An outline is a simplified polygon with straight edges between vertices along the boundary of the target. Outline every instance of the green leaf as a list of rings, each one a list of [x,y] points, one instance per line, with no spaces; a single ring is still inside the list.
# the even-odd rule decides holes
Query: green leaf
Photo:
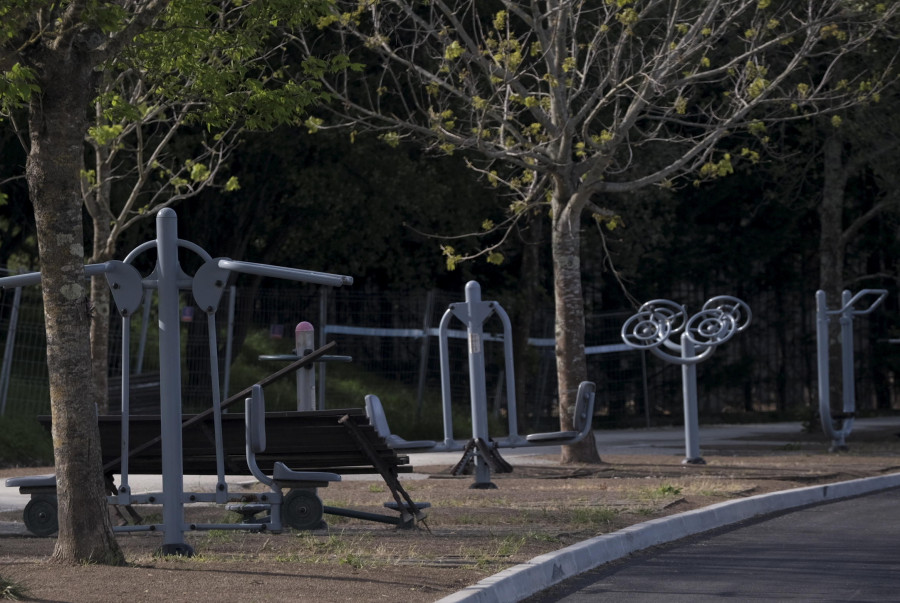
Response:
[[[495,251],[490,253],[487,257],[487,262],[496,265],[502,265],[504,258],[503,254]]]

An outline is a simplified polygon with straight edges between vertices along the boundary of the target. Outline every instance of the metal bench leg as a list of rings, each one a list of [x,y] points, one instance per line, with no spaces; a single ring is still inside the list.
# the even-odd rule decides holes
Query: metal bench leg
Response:
[[[396,502],[401,515],[401,523],[406,524],[414,521],[424,521],[427,516],[416,504],[402,486],[398,478],[396,471],[389,467],[378,455],[370,443],[360,431],[358,426],[351,421],[349,416],[345,415],[338,421],[347,427],[349,432],[384,480]]]

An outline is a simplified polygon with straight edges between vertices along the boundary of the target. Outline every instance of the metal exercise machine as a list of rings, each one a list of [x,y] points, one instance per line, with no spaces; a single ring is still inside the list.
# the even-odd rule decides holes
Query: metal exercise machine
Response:
[[[161,531],[163,535],[162,554],[191,555],[194,551],[184,540],[184,531],[198,529],[281,529],[280,518],[274,516],[268,528],[255,524],[188,525],[185,521],[184,506],[186,502],[211,502],[221,504],[240,499],[229,494],[226,483],[222,441],[222,412],[217,357],[215,314],[230,273],[235,272],[338,287],[352,283],[352,277],[212,257],[198,245],[178,238],[176,213],[171,208],[164,208],[156,216],[156,239],[143,243],[130,252],[123,261],[113,261],[85,266],[86,276],[106,275],[117,310],[122,318],[121,480],[115,494],[108,497],[109,504],[161,503],[163,507],[162,523],[157,525],[134,525],[117,527],[116,531]],[[162,472],[162,492],[136,495],[131,492],[128,475],[129,435],[130,319],[145,301],[145,291],[156,289],[158,295],[160,376]],[[180,324],[180,294],[182,290],[190,291],[197,305],[207,316],[208,325],[213,418],[216,446],[217,482],[213,493],[183,492],[182,412]],[[340,480],[340,475],[308,472],[291,472],[287,481],[299,483],[306,487]],[[265,497],[275,515],[283,500],[280,487],[285,482],[276,475],[263,482],[273,487]],[[40,272],[0,278],[0,288],[40,284]],[[248,424],[257,425],[246,434],[255,438],[252,442],[248,440],[248,462],[262,448],[258,435],[260,422],[251,411],[258,403],[248,409]],[[204,262],[192,276],[185,273],[179,261],[179,250],[191,251]],[[152,250],[156,252],[155,268],[145,277],[132,265],[137,258]]]
[[[636,349],[648,350],[659,358],[682,367],[686,455],[683,464],[706,464],[700,453],[696,365],[710,357],[717,347],[748,327],[752,317],[749,306],[737,298],[729,296],[720,296],[709,299],[697,314],[689,317],[685,307],[675,302],[663,299],[646,302],[622,325],[621,336],[626,345]]]
[[[496,488],[491,481],[491,471],[508,472],[513,469],[500,457],[499,448],[577,444],[591,433],[594,404],[595,384],[587,381],[580,384],[577,395],[573,419],[574,430],[538,433],[521,436],[518,431],[513,356],[512,328],[508,315],[498,302],[482,300],[480,284],[471,280],[465,287],[465,302],[451,303],[440,321],[439,332],[444,439],[441,443],[429,440],[408,441],[390,432],[380,400],[374,395],[366,395],[366,410],[379,433],[396,449],[439,452],[444,451],[464,451],[463,457],[453,470],[455,474],[464,473],[474,464],[474,481],[471,487],[478,489]],[[485,375],[484,342],[484,323],[495,314],[502,321],[505,369],[508,424],[508,436],[501,438],[491,439],[488,428],[488,406]],[[450,325],[454,317],[465,325],[468,349],[472,438],[468,440],[458,440],[453,438],[453,428],[449,350]]]
[[[882,289],[864,289],[854,295],[849,291],[843,290],[841,300],[841,308],[829,310],[826,303],[826,293],[822,290],[816,291],[816,317],[819,411],[823,432],[833,440],[829,450],[833,452],[847,450],[846,437],[850,435],[856,411],[853,330],[853,322],[855,317],[869,314],[879,307],[887,295],[887,291]],[[829,340],[829,324],[832,316],[839,316],[840,326],[843,407],[840,413],[832,413],[830,397]],[[871,299],[873,295],[875,299],[864,309],[855,308],[865,297]]]
[[[302,321],[295,326],[295,354],[260,355],[258,359],[266,361],[280,361],[295,362],[313,351],[314,347],[315,330],[313,325],[307,321]],[[309,365],[296,371],[297,405],[297,411],[305,411],[324,410],[316,407],[316,377],[313,365]],[[318,360],[322,362],[351,362],[353,357],[341,355],[323,355]]]

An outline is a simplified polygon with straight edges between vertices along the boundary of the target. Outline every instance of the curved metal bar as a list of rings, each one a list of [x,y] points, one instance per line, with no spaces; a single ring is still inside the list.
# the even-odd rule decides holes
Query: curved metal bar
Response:
[[[748,304],[738,298],[731,296],[716,296],[707,301],[702,308],[704,310],[715,308],[732,316],[736,324],[737,331],[741,332],[749,326],[752,320],[752,313]]]
[[[453,427],[450,374],[449,367],[449,347],[447,334],[450,321],[453,315],[453,303],[442,316],[439,326],[439,352],[441,371],[442,408],[443,414],[444,438],[444,445],[448,447],[452,446],[454,442],[453,435]]]
[[[179,238],[177,241],[177,245],[195,252],[198,255],[206,262],[212,261],[212,256],[205,250],[195,243],[185,240]]]
[[[727,341],[737,333],[737,325],[734,318],[729,314],[718,309],[707,309],[695,314],[688,322],[684,333],[695,345],[704,346],[716,346]]]
[[[672,332],[671,323],[666,319],[661,320],[657,314],[649,310],[643,310],[629,318],[623,325],[621,331],[621,336],[624,342],[631,347],[639,349],[649,349],[657,347],[665,341]]]
[[[680,356],[674,356],[663,351],[658,348],[652,348],[649,350],[652,354],[665,361],[674,364],[682,366],[687,365],[695,365],[709,358],[715,350],[717,346],[704,346],[704,349],[692,357],[687,358]]]
[[[516,398],[513,353],[512,326],[508,315],[499,303],[490,302],[491,308],[501,320],[504,330],[504,355],[505,363],[508,429],[509,433],[508,438],[512,443],[524,439],[518,434],[517,413],[517,403]]]
[[[684,328],[687,321],[687,312],[684,306],[672,301],[664,299],[657,299],[646,302],[639,308],[638,312],[652,312],[658,319],[664,319],[669,325],[669,329],[672,334],[680,333]]]
[[[852,311],[853,315],[865,315],[874,311],[884,300],[888,294],[887,290],[881,289],[863,289],[846,301],[842,300],[844,306],[839,310],[830,312],[834,314]],[[852,308],[860,299],[870,295],[877,295],[878,297],[871,303],[869,307],[863,310],[852,310]]]
[[[150,240],[141,244],[136,247],[130,252],[126,256],[122,261],[125,263],[130,264],[141,254],[147,250],[153,248],[157,247],[157,240]]]

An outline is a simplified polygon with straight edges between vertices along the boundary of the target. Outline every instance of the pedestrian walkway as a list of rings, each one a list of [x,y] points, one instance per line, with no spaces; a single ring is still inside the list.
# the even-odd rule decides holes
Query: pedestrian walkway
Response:
[[[772,493],[726,502],[684,513],[653,520],[585,541],[558,551],[537,557],[526,563],[513,567],[442,599],[437,603],[511,603],[521,601],[550,587],[637,552],[716,529],[725,528],[750,519],[825,502],[830,502],[900,487],[900,472],[888,475]],[[744,452],[756,448],[762,453],[790,443],[799,429],[798,423],[716,426],[700,429],[701,447],[705,451],[740,447]],[[596,432],[600,454],[684,454],[683,432],[675,429],[651,429],[610,432]],[[856,421],[854,431],[858,437],[867,430],[900,429],[900,416]],[[839,534],[845,530],[842,524],[830,527]],[[659,593],[652,600],[660,600]],[[813,596],[805,600],[819,600]]]
[[[605,602],[654,603],[662,600],[673,603],[705,603],[724,599],[834,602],[857,601],[896,601],[900,584],[900,554],[896,551],[900,537],[900,490],[895,489],[858,498],[810,507],[747,524],[737,528],[704,535],[633,557],[622,563],[593,570],[528,599],[528,603],[601,603]]]

